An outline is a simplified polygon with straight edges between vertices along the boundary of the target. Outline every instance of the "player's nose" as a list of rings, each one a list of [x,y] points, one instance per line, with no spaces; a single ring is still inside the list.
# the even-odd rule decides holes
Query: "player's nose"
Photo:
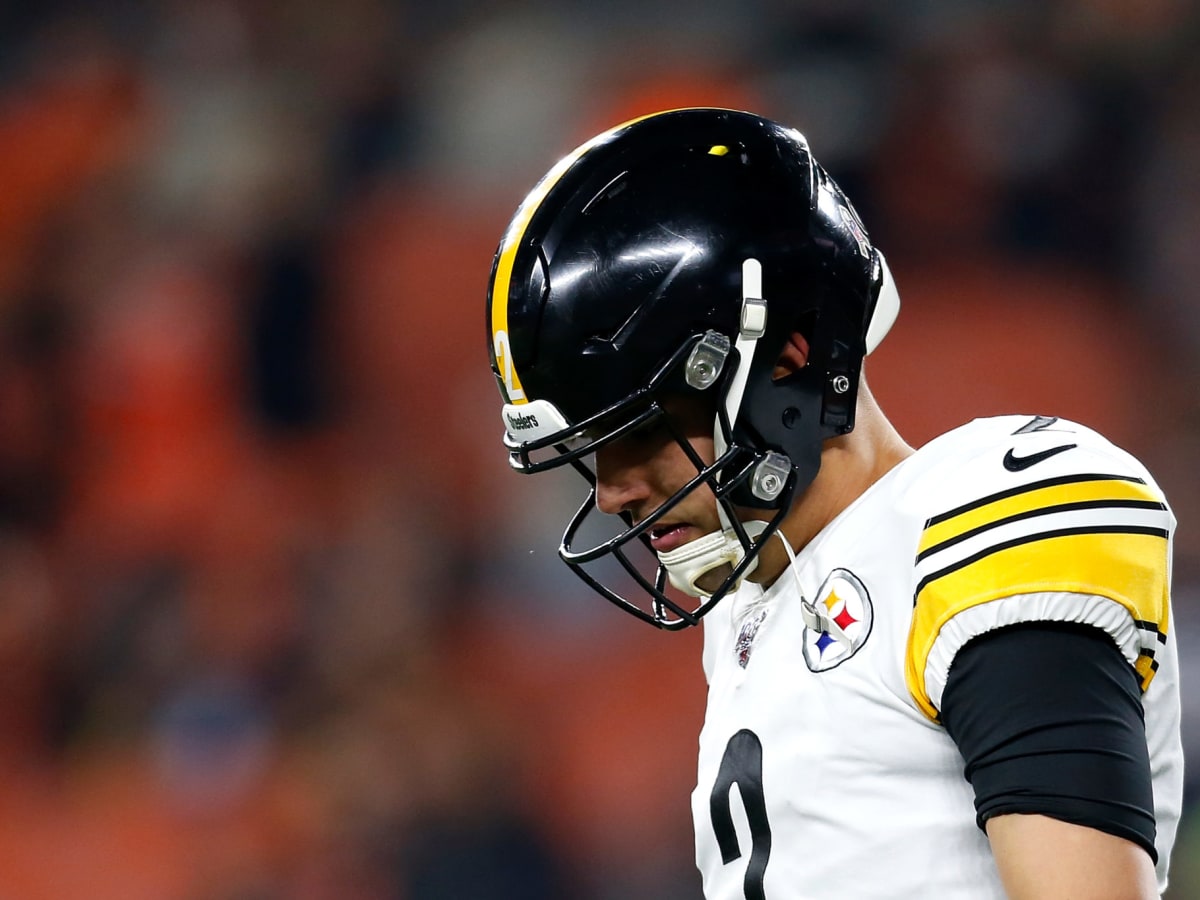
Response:
[[[605,451],[609,448],[604,448],[596,453],[596,505],[601,512],[612,515],[630,511],[637,517],[638,508],[650,497],[650,487],[643,467],[621,460],[617,454]]]

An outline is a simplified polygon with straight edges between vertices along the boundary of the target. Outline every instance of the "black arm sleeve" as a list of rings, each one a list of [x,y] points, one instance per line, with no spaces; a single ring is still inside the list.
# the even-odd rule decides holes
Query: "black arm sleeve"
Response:
[[[1091,626],[1041,622],[1002,629],[971,640],[959,652],[950,668],[940,718],[966,760],[965,775],[974,788],[978,823],[981,829],[991,816],[1010,813],[1040,814],[1103,831],[1138,843],[1157,863],[1152,785],[1141,700],[1136,673],[1107,634]]]

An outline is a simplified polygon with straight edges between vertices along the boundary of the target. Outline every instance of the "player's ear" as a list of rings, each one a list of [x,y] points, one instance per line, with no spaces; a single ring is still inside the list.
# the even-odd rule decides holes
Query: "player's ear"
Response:
[[[809,345],[806,339],[798,332],[793,332],[789,338],[776,362],[772,375],[773,380],[778,380],[802,369],[806,366],[809,352]]]

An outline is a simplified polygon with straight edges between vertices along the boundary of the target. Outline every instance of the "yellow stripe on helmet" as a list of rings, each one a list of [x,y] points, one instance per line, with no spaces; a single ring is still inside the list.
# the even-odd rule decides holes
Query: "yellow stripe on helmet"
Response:
[[[610,140],[618,133],[634,123],[666,113],[658,112],[633,118],[595,136],[559,160],[535,186],[521,203],[501,241],[491,290],[491,318],[492,344],[507,403],[524,404],[528,401],[512,360],[509,339],[508,312],[509,295],[515,258],[529,224],[537,210],[548,194],[573,164],[592,149]]]

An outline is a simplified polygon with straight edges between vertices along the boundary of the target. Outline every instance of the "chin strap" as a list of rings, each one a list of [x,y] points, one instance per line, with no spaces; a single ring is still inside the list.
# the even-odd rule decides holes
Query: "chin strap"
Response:
[[[810,630],[830,634],[838,640],[847,645],[851,643],[850,639],[830,615],[822,604],[815,605],[805,598],[796,559],[796,554],[781,530],[775,533],[783,544],[790,563],[788,567],[795,581],[799,598],[801,617]]]
[[[697,582],[710,572],[722,566],[736,567],[745,558],[745,550],[735,531],[729,526],[721,531],[717,531],[691,541],[676,549],[658,554],[659,560],[666,569],[671,585],[690,596],[703,599],[710,597],[716,591],[708,591],[698,586]],[[749,538],[756,539],[766,528],[768,523],[760,520],[752,520],[742,524]],[[754,571],[759,562],[755,557],[732,589],[739,587],[742,581]],[[722,514],[723,523],[727,523],[726,517]]]

